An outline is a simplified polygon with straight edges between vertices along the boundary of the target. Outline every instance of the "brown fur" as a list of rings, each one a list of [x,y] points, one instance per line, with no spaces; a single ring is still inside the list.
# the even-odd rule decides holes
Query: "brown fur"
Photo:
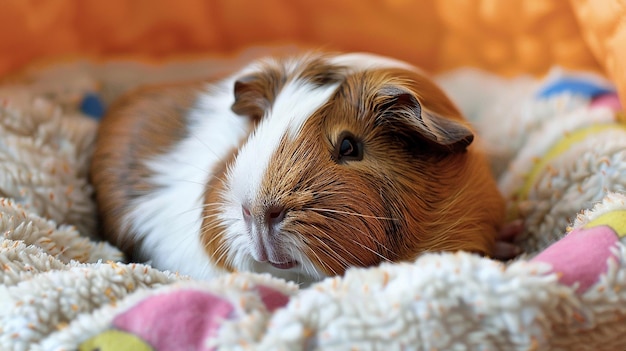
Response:
[[[316,85],[341,84],[334,97],[306,121],[295,140],[284,138],[272,159],[262,184],[262,193],[258,195],[264,206],[281,206],[287,209],[280,236],[292,236],[306,244],[305,254],[327,274],[342,274],[348,266],[371,266],[383,261],[411,260],[422,252],[467,250],[490,255],[504,212],[504,205],[483,155],[472,142],[474,136],[461,114],[439,88],[423,75],[402,69],[380,69],[350,75],[345,67],[336,67],[326,63],[323,56],[312,55],[294,73],[288,74],[281,60],[266,64],[261,71],[241,78],[232,89],[237,101],[231,106],[234,112],[258,122],[271,107],[284,85],[291,79],[303,79]],[[150,173],[141,162],[166,151],[186,136],[186,116],[200,90],[199,84],[144,90],[125,98],[116,105],[102,123],[92,166],[92,174],[106,236],[130,253],[134,238],[120,221],[133,199],[155,189],[149,180]],[[213,177],[206,186],[201,239],[207,254],[218,267],[234,270],[228,257],[230,249],[223,235],[225,227],[217,218],[227,170],[237,157],[237,149],[213,169]],[[364,146],[363,159],[358,161],[338,160],[337,147],[344,132],[351,132]]]
[[[263,64],[260,72],[250,74],[238,79],[234,87],[235,101],[231,109],[237,114],[250,117],[253,122],[257,123],[272,105],[276,97],[288,80],[298,77],[317,85],[337,83],[345,77],[341,74],[344,68],[331,66],[324,61],[323,56],[311,55],[307,65],[302,66],[290,77],[285,70],[285,61],[281,58]],[[222,234],[225,227],[215,218],[216,206],[207,206],[203,212],[203,221],[201,239],[209,256],[213,258],[213,262],[218,266],[232,272],[233,268],[228,258],[229,248],[226,244]],[[231,157],[223,161],[219,167],[215,169],[214,178],[206,187],[205,204],[218,204],[221,200],[221,194],[224,190],[224,179],[227,167],[236,159],[237,150],[233,150]]]
[[[144,88],[122,98],[110,109],[99,128],[95,151],[91,167],[91,180],[95,187],[100,217],[102,221],[103,235],[131,256],[135,242],[134,236],[128,233],[129,228],[120,222],[122,215],[128,212],[130,202],[137,197],[148,193],[154,189],[154,185],[149,182],[150,173],[143,162],[158,154],[162,154],[185,136],[185,118],[187,111],[193,106],[201,87],[200,83]]]
[[[474,138],[460,113],[440,89],[423,75],[399,69],[386,69],[368,73],[347,76],[332,100],[308,120],[296,140],[284,140],[274,156],[264,179],[262,199],[265,206],[279,205],[289,209],[280,235],[294,235],[306,243],[308,257],[328,274],[342,274],[348,266],[369,266],[384,261],[409,260],[426,251],[447,251],[466,250],[488,255],[493,250],[496,234],[504,215],[504,205],[483,155],[474,147],[465,148]],[[349,131],[363,141],[366,156],[360,161],[337,163],[333,156],[338,137],[343,131]],[[425,123],[417,125],[407,117],[410,101],[392,101],[393,97],[382,94],[391,87],[409,92],[421,105]],[[270,80],[259,74],[253,82],[257,93],[262,97],[275,96],[285,82],[295,77],[276,77],[276,70],[270,69]],[[312,62],[295,75],[302,77],[334,77],[328,82],[336,82],[343,72],[342,68]],[[427,113],[442,119],[437,122],[448,128],[455,128],[463,133],[455,143],[446,144],[446,135],[437,135],[437,129],[428,127]],[[204,225],[203,240],[207,243],[220,242],[219,226],[207,219]],[[207,253],[212,257],[228,257],[228,246],[207,244]],[[255,99],[253,94],[246,96],[248,108],[256,101],[262,101],[255,113],[271,108],[272,100]],[[223,268],[231,269],[226,258],[216,262]],[[206,209],[204,218],[211,218],[211,209]],[[260,93],[264,83],[269,92]],[[213,195],[206,203],[217,201]]]
[[[225,188],[224,179],[228,167],[235,159],[237,154],[237,150],[233,150],[229,157],[221,162],[213,171],[214,177],[208,182],[204,196],[206,206],[203,211],[203,221],[200,235],[200,239],[204,246],[205,251],[210,255],[214,264],[229,271],[235,270],[228,260],[228,248],[226,243],[222,234],[225,229],[224,225],[214,216],[219,210],[219,204],[222,202],[221,195]]]
[[[270,109],[276,97],[289,78],[293,78],[294,76],[289,77],[285,69],[284,58],[278,58],[276,61],[264,63],[259,72],[253,73],[240,78],[236,82],[234,88],[235,102],[232,107],[233,112],[242,115],[250,117],[257,122],[264,114],[266,110]],[[341,68],[337,67],[332,67],[323,60],[323,56],[315,56],[313,55],[309,57],[308,65],[301,67],[300,71],[296,73],[298,77],[317,85],[323,85],[337,82],[343,79],[343,75],[341,75]]]

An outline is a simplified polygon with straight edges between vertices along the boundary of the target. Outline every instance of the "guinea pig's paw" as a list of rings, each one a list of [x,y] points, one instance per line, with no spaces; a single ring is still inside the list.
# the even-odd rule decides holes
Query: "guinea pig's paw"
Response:
[[[505,261],[516,257],[522,253],[522,248],[516,244],[517,238],[522,234],[524,227],[524,220],[518,219],[504,225],[502,229],[498,233],[492,256],[492,258]]]

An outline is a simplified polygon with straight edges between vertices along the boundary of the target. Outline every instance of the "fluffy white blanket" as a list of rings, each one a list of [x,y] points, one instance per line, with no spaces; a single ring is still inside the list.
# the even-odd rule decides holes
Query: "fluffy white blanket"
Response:
[[[545,162],[539,160],[564,137],[590,123],[617,123],[615,109],[592,105],[599,95],[611,95],[609,90],[593,95],[570,89],[565,93],[536,95],[554,84],[526,79],[507,81],[474,72],[459,72],[442,78],[442,82],[485,135],[485,147],[493,151],[494,168],[513,213],[527,218],[527,230],[521,242],[529,254],[507,264],[465,253],[427,254],[413,262],[383,265],[367,269],[351,269],[342,277],[331,278],[305,289],[265,275],[233,274],[204,283],[139,264],[120,264],[121,252],[94,237],[96,225],[92,190],[87,180],[87,167],[98,122],[81,113],[88,92],[99,94],[106,101],[129,85],[112,77],[128,77],[120,73],[103,78],[102,69],[83,64],[70,78],[65,69],[63,84],[53,84],[60,71],[0,87],[0,340],[0,350],[483,350],[616,350],[626,348],[626,197],[616,192],[624,191],[621,169],[626,163],[619,145],[598,155],[589,151],[602,148],[572,141]],[[626,140],[621,129],[598,137]],[[587,160],[588,174],[569,166]],[[553,120],[579,122],[553,127]],[[594,78],[586,83],[602,86]]]

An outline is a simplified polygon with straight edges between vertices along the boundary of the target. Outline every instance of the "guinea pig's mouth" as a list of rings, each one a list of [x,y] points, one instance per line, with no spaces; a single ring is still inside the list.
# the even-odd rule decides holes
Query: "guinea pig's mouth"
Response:
[[[281,263],[279,263],[268,261],[268,263],[274,267],[274,268],[286,270],[294,267],[298,265],[298,262],[296,261],[289,261]]]

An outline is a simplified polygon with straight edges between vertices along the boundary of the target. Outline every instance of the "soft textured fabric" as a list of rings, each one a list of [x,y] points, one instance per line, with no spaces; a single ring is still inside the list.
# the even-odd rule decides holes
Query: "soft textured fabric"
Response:
[[[173,350],[434,350],[621,350],[626,346],[626,229],[626,195],[605,192],[603,181],[626,162],[616,159],[626,153],[616,153],[607,164],[602,158],[603,148],[578,149],[578,156],[588,164],[602,166],[594,172],[562,173],[550,171],[558,164],[546,164],[528,193],[530,219],[521,242],[529,255],[540,253],[534,260],[524,256],[507,264],[467,253],[426,254],[412,262],[349,269],[343,277],[329,278],[306,289],[263,274],[236,273],[200,282],[169,272],[158,271],[148,265],[120,263],[120,251],[88,234],[94,234],[92,190],[85,178],[96,126],[90,105],[83,102],[126,88],[139,71],[154,79],[171,78],[172,72],[160,73],[155,68],[132,65],[99,66],[92,63],[59,67],[59,71],[30,75],[24,84],[2,86],[0,136],[5,178],[0,184],[0,192],[11,197],[0,200],[0,350],[160,351]],[[579,89],[564,89],[546,98],[537,93],[573,75],[557,71],[544,81],[529,79],[494,82],[495,77],[479,72],[460,72],[439,79],[476,125],[490,125],[490,134],[483,129],[486,143],[499,143],[506,157],[492,159],[494,163],[519,159],[516,165],[497,174],[501,180],[512,176],[502,189],[510,196],[524,181],[523,174],[530,171],[532,155],[558,143],[565,127],[575,127],[586,120],[613,124],[621,106],[612,104],[590,107],[598,97]],[[574,187],[572,195],[558,198],[542,190],[547,177],[560,187],[583,176],[589,179],[582,194]],[[512,111],[510,124],[492,122],[501,119],[501,110]],[[563,217],[578,215],[567,235]],[[592,197],[599,204],[579,214]],[[587,76],[587,83],[598,82],[598,77]],[[544,144],[532,143],[532,134]],[[541,128],[554,121],[553,129]],[[518,203],[508,198],[513,209]],[[486,89],[477,92],[476,84]]]
[[[0,86],[0,340],[0,350],[127,350],[154,351],[184,346],[200,350],[340,350],[359,349],[450,350],[618,350],[626,348],[626,202],[625,189],[626,133],[623,127],[609,128],[581,140],[567,141],[570,132],[598,124],[622,124],[626,79],[623,56],[626,46],[625,3],[617,0],[537,0],[371,1],[269,1],[59,0],[39,1],[7,0],[0,3],[0,75],[11,75],[34,62],[70,62],[47,71],[32,70],[16,78],[23,84]],[[140,83],[204,77],[226,69],[225,61],[183,61],[165,69],[139,64],[127,67],[93,64],[105,59],[131,57],[149,63],[190,56],[223,59],[236,52],[264,44],[281,45],[289,44],[347,51],[368,51],[394,56],[439,73],[464,65],[504,75],[543,74],[554,65],[605,73],[607,80],[551,72],[546,83],[522,76],[510,82],[478,73],[450,75],[445,86],[482,134],[512,216],[526,216],[526,228],[520,243],[534,259],[525,256],[507,264],[464,253],[425,255],[413,262],[350,270],[343,277],[331,278],[305,289],[265,275],[240,273],[202,283],[141,264],[123,264],[120,251],[96,238],[94,206],[86,174],[96,125],[95,120],[119,93]],[[64,59],[79,57],[91,59],[88,63]],[[197,328],[179,328],[193,319]]]

